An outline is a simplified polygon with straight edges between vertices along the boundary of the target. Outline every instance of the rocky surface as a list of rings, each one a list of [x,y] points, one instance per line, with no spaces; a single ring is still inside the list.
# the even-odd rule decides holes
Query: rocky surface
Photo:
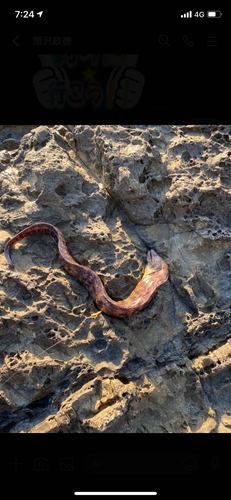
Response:
[[[0,126],[0,256],[1,270],[0,295],[0,432],[21,433],[95,432],[145,433],[149,432],[212,433],[231,431],[231,323],[231,188],[231,126]],[[147,251],[152,248],[169,263],[170,279],[161,287],[148,307],[138,314],[126,319],[113,318],[103,314],[91,317],[97,310],[91,297],[80,283],[63,269],[58,257],[56,245],[48,235],[33,236],[18,243],[13,250],[15,270],[10,269],[4,257],[4,247],[8,239],[27,226],[42,220],[55,225],[64,233],[71,256],[82,265],[89,266],[100,276],[110,296],[115,300],[127,298],[139,280],[145,267]]]

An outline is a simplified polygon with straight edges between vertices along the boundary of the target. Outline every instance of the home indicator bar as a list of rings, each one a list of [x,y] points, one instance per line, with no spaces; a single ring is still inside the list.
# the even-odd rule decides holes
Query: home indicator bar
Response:
[[[139,496],[147,496],[157,495],[157,492],[79,492],[77,491],[73,493],[76,495],[83,496],[81,495],[88,496],[107,496],[105,495],[112,496],[134,496],[132,495]]]

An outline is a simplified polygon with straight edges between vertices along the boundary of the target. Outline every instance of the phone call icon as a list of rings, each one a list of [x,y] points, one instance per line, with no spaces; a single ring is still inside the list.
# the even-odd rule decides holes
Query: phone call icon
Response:
[[[183,38],[183,41],[187,46],[192,47],[194,46],[194,42],[189,40],[188,37],[189,36],[183,35],[182,40]]]

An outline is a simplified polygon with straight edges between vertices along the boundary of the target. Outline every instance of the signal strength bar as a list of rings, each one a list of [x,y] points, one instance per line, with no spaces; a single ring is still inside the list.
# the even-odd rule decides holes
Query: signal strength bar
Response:
[[[181,15],[181,18],[191,18],[192,16],[192,11],[189,11]]]

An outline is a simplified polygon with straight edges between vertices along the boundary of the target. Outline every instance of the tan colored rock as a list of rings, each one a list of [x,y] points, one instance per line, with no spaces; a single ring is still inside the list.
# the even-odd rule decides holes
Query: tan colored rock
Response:
[[[205,433],[230,432],[230,393],[231,325],[230,300],[231,281],[230,170],[230,126],[31,126],[0,126],[0,354],[0,432],[21,433],[96,433],[147,433]],[[161,287],[148,307],[138,314],[126,319],[112,318],[104,314],[92,317],[97,310],[91,297],[83,286],[63,269],[53,240],[47,235],[34,236],[19,242],[13,249],[15,271],[10,269],[5,259],[4,248],[7,241],[25,227],[40,221],[51,223],[63,232],[71,255],[80,264],[91,267],[101,278],[113,300],[126,299],[141,278],[146,262],[147,251],[152,247],[167,262],[170,272],[169,280]]]

